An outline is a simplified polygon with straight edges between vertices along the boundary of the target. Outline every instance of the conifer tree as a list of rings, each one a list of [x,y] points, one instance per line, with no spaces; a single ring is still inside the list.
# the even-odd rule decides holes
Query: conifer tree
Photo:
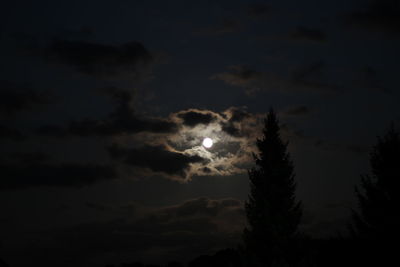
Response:
[[[363,175],[361,185],[362,190],[356,187],[355,189],[359,207],[359,211],[352,214],[353,222],[351,229],[353,236],[363,239],[389,239],[398,240],[400,237],[400,213],[399,209],[400,201],[400,142],[399,133],[395,131],[393,124],[382,139],[380,136],[376,145],[374,146],[370,156],[371,175]]]
[[[243,235],[246,253],[257,260],[260,265],[266,266],[270,266],[274,263],[284,261],[290,244],[299,234],[298,226],[300,222],[302,213],[301,203],[295,199],[295,191],[296,187],[294,169],[293,164],[287,151],[287,147],[288,143],[282,141],[280,134],[280,129],[278,120],[274,111],[271,108],[264,123],[263,135],[261,139],[257,139],[258,154],[253,154],[256,166],[248,171],[250,183],[250,192],[248,200],[245,205],[247,220],[247,224]]]

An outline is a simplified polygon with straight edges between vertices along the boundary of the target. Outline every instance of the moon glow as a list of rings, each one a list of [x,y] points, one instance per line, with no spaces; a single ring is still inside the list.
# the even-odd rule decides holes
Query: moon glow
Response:
[[[205,137],[202,143],[202,145],[206,148],[211,148],[213,144],[213,140],[212,139],[207,137],[206,139]]]

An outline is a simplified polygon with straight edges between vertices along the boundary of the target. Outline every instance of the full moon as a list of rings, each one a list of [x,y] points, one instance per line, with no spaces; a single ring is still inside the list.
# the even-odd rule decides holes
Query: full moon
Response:
[[[207,137],[206,139],[205,137],[202,143],[203,146],[207,148],[211,148],[213,144],[213,140],[212,139]]]

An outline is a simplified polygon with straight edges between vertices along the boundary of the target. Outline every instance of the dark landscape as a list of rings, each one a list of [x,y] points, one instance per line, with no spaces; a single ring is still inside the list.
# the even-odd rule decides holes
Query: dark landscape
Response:
[[[399,266],[397,243],[400,238],[400,84],[398,77],[400,53],[400,0],[277,1],[233,0],[197,1],[125,0],[37,1],[17,0],[1,3],[0,15],[0,266],[81,267],[279,267]]]

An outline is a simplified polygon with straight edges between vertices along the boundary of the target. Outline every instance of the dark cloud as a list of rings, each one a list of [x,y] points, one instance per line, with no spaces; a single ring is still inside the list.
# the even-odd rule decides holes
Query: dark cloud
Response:
[[[167,178],[179,181],[188,181],[194,176],[228,176],[245,172],[250,159],[250,151],[254,141],[259,132],[261,114],[254,114],[247,112],[245,107],[231,107],[221,112],[216,112],[209,110],[202,110],[194,109],[179,111],[168,115],[168,120],[174,122],[178,125],[185,125],[183,117],[191,127],[179,127],[176,132],[155,133],[147,132],[139,133],[127,136],[119,136],[113,140],[121,148],[128,150],[133,146],[134,157],[135,161],[139,160],[138,146],[151,148],[164,151],[162,155],[168,156],[176,155],[181,159],[190,157],[192,162],[189,165],[184,162],[186,166],[184,172],[180,171],[181,167],[175,168],[173,163],[169,168],[174,168],[174,171],[166,171],[158,170],[159,174]],[[202,142],[205,137],[213,138],[214,144],[209,150],[202,146]],[[152,175],[156,172],[155,167],[149,166],[147,171],[140,170],[142,175]],[[135,166],[143,168],[152,163],[140,163],[141,166]],[[161,164],[163,169],[167,163],[165,160]],[[124,162],[125,158],[119,158]],[[154,153],[156,156],[155,161],[159,157]]]
[[[92,119],[88,118],[80,120],[71,121],[68,126],[64,128],[56,125],[45,125],[38,128],[36,133],[43,135],[57,137],[78,136],[110,136],[122,134],[130,134],[142,132],[163,133],[171,133],[177,131],[177,126],[175,122],[167,119],[152,117],[146,117],[137,115],[132,106],[132,92],[113,87],[102,90],[105,92],[115,100],[116,106],[106,119]]]
[[[0,163],[0,168],[2,172],[2,177],[0,185],[0,190],[12,190],[40,186],[74,187],[78,187],[93,184],[99,181],[113,179],[117,178],[117,174],[113,167],[109,165],[87,164],[72,163],[54,164],[41,163],[24,165],[20,163],[16,164],[10,163]]]
[[[210,168],[206,167],[205,166],[202,170],[203,172],[208,174],[212,172],[212,170]]]
[[[53,43],[44,49],[44,55],[47,60],[60,63],[74,67],[78,71],[89,75],[100,76],[116,76],[122,74],[134,74],[145,64],[150,63],[153,59],[149,52],[141,43],[135,42],[131,42],[119,45],[114,45],[94,43],[79,41],[58,40],[53,42]]]
[[[68,131],[64,128],[60,126],[54,125],[45,125],[38,127],[36,130],[36,134],[49,137],[65,137],[69,135]]]
[[[237,137],[245,136],[246,132],[242,131],[242,122],[247,119],[251,119],[253,116],[243,108],[237,107],[232,107],[228,109],[226,113],[228,117],[226,121],[221,122],[221,127],[224,132],[232,136]]]
[[[298,82],[307,80],[310,77],[315,78],[315,76],[320,76],[322,72],[326,65],[323,61],[317,61],[307,65],[305,65],[293,71],[291,75],[293,80]]]
[[[17,162],[23,166],[29,165],[40,164],[44,163],[50,160],[50,156],[48,154],[38,151],[36,152],[24,152],[12,153],[9,157],[12,161]]]
[[[182,111],[177,114],[177,117],[182,119],[183,120],[183,124],[188,126],[193,127],[199,124],[204,124],[206,125],[216,120],[216,116],[213,115],[213,113],[209,112],[192,109],[190,110]]]
[[[319,29],[308,28],[304,27],[298,27],[296,30],[291,33],[290,33],[289,37],[291,40],[300,41],[323,42],[327,41],[326,40],[326,36],[324,32]]]
[[[372,31],[381,31],[391,33],[400,33],[400,2],[397,0],[372,0],[366,8],[362,11],[356,11],[350,14],[345,18],[348,24],[356,26],[365,28]]]
[[[231,33],[239,32],[243,30],[244,26],[239,20],[235,19],[225,19],[216,25],[208,27],[203,28],[195,31],[195,33],[207,35],[220,35],[224,34]]]
[[[315,139],[314,142],[315,147],[317,147],[324,150],[333,150],[339,148],[336,145],[336,144],[331,143],[326,140],[322,139],[318,138],[320,139]]]
[[[229,84],[237,86],[244,86],[249,83],[256,81],[261,78],[262,74],[263,73],[250,69],[249,67],[241,65],[235,65],[228,68],[232,71],[218,74],[215,75],[210,78],[212,79],[221,80]]]
[[[242,202],[236,199],[229,198],[223,199],[211,199],[203,197],[190,199],[176,205],[153,208],[140,206],[139,213],[127,214],[123,218],[110,220],[105,222],[90,222],[39,233],[43,238],[38,238],[33,251],[23,251],[28,259],[33,252],[42,255],[46,251],[49,255],[44,258],[55,257],[59,262],[67,258],[71,261],[90,262],[95,265],[103,266],[105,262],[120,263],[122,259],[140,260],[159,264],[171,259],[183,261],[190,260],[201,254],[212,253],[220,249],[235,245],[239,242],[244,225],[245,216]]]
[[[240,65],[229,66],[230,71],[226,72],[218,73],[210,77],[210,79],[215,80],[220,80],[230,85],[241,87],[245,88],[246,93],[253,94],[261,90],[265,83],[266,78],[264,73],[253,70],[246,66]]]
[[[269,16],[271,12],[271,7],[268,5],[264,3],[252,3],[254,4],[250,4],[247,8],[247,13],[250,17],[255,18],[263,18]]]
[[[216,216],[222,212],[227,208],[231,207],[235,208],[241,208],[242,202],[236,199],[211,200],[205,197],[195,199],[186,201],[180,205],[167,209],[168,214],[174,217],[182,217],[199,216],[203,215],[208,216]]]
[[[56,33],[59,38],[76,39],[92,38],[95,34],[95,30],[93,28],[86,26],[81,26],[83,27],[75,28],[63,28],[61,29]]]
[[[281,123],[281,129],[283,134],[286,138],[287,139],[295,141],[306,141],[313,140],[314,142],[314,139],[310,137],[305,135],[303,130],[294,128],[293,126],[289,126],[287,123],[283,123],[282,125]]]
[[[328,151],[343,151],[350,152],[356,154],[360,156],[364,156],[368,154],[370,151],[370,146],[363,144],[351,143],[337,142],[330,140],[322,139],[318,138],[314,138],[307,136],[303,136],[303,139],[309,141],[314,144],[314,146],[320,149]]]
[[[143,209],[140,205],[134,202],[130,202],[121,204],[119,204],[101,203],[97,202],[88,201],[84,203],[86,207],[92,210],[101,212],[112,213],[116,215],[117,216],[131,216],[135,215],[138,211]]]
[[[41,92],[34,90],[27,85],[14,83],[4,80],[0,80],[0,116],[7,116],[14,115],[20,112],[25,111],[29,111],[41,106],[48,104],[50,101],[49,96]]]
[[[363,145],[354,144],[350,144],[345,146],[345,148],[346,148],[350,151],[360,155],[366,155],[370,152],[371,148],[369,146]]]
[[[90,202],[86,202],[85,205],[89,208],[99,211],[104,211],[108,210],[112,208],[111,206],[97,203]]]
[[[252,116],[253,115],[243,108],[237,107],[232,107],[228,109],[228,111],[230,114],[230,116],[228,120],[231,122],[240,122],[244,120],[245,119],[252,117]]]
[[[67,130],[67,134],[81,136],[109,136],[121,134],[129,134],[142,132],[163,133],[174,132],[176,129],[176,124],[165,119],[157,118],[142,118],[131,114],[131,115],[126,114],[125,117],[118,117],[113,120],[101,120],[87,119],[79,121],[75,121],[71,122]],[[55,128],[47,128],[47,134],[48,133],[59,134]],[[46,128],[41,130],[42,133],[45,132]]]
[[[207,160],[197,155],[187,155],[177,151],[172,151],[163,146],[147,146],[136,148],[123,148],[114,145],[108,148],[108,150],[112,158],[119,160],[126,164],[133,166],[150,170],[157,173],[158,172],[173,176],[178,176],[179,179],[186,178],[190,164],[195,163],[203,163]]]
[[[297,69],[285,76],[270,72],[261,72],[250,69],[247,66],[237,65],[229,67],[230,71],[216,74],[210,77],[213,80],[220,80],[230,85],[241,87],[245,89],[246,93],[251,95],[256,93],[259,91],[270,91],[274,90],[284,92],[294,92],[303,91],[324,93],[329,92],[335,92],[339,91],[339,87],[335,85],[324,82],[319,75],[322,71],[323,67],[325,66],[323,62],[318,61],[318,62],[307,65]]]
[[[108,151],[112,158],[121,163],[120,170],[124,173],[137,172],[143,176],[160,175],[165,178],[177,181],[188,181],[194,176],[226,176],[245,172],[250,158],[250,150],[259,131],[261,114],[253,114],[248,112],[245,107],[232,107],[221,112],[215,112],[208,110],[189,109],[169,114],[168,117],[152,118],[138,118],[132,115],[129,98],[130,94],[114,92],[119,103],[108,119],[102,120],[87,119],[70,123],[67,128],[56,126],[45,126],[38,129],[38,134],[60,137],[78,136],[83,137],[100,136],[111,137],[115,146],[108,147]],[[212,149],[205,149],[201,144],[206,135],[214,140],[214,145]],[[202,125],[194,130],[195,125]],[[180,127],[185,124],[189,127]]]
[[[391,90],[383,85],[384,81],[380,78],[376,69],[372,67],[369,66],[365,66],[361,71],[359,79],[356,83],[357,85],[362,87],[363,88],[388,94],[392,94],[392,90]]]
[[[304,106],[296,106],[298,107],[294,107],[290,108],[283,113],[283,115],[290,116],[295,116],[308,114],[310,111],[310,109],[308,107]]]
[[[283,136],[288,140],[290,140],[292,144],[301,143],[307,144],[309,146],[314,146],[319,149],[326,151],[340,151],[340,153],[346,153],[350,152],[358,155],[359,156],[364,156],[369,152],[370,148],[368,145],[358,143],[340,142],[330,139],[326,139],[315,136],[309,135],[303,130],[285,123],[281,124],[281,128]],[[282,115],[287,116],[286,112],[283,112]],[[301,105],[298,110],[301,114]]]
[[[23,134],[18,130],[4,125],[0,125],[0,140],[3,139],[11,140],[16,141],[22,141],[26,139],[26,136]]]
[[[242,136],[240,132],[240,129],[236,127],[233,123],[228,123],[230,122],[222,124],[222,130],[226,133],[230,135],[235,137],[239,137]]]
[[[132,106],[133,92],[113,87],[104,90],[104,92],[110,95],[116,102],[116,107],[107,120],[91,120],[79,121],[71,123],[69,129],[71,133],[79,135],[112,135],[122,133],[153,132],[156,133],[166,133],[175,132],[177,129],[177,125],[173,122],[167,119],[138,116]]]

